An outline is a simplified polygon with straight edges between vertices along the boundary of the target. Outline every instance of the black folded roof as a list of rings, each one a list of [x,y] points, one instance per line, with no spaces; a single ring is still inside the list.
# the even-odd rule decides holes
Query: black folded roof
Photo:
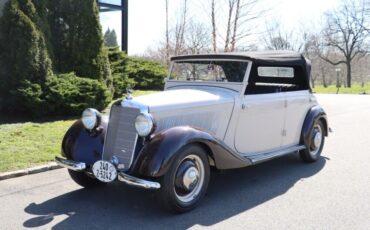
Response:
[[[218,53],[189,55],[177,56],[171,58],[171,60],[197,59],[204,59],[202,58],[211,59],[239,59],[267,61],[286,62],[284,63],[291,62],[295,63],[305,61],[305,59],[302,54],[292,51],[258,51],[254,52],[246,52]]]
[[[309,82],[311,71],[311,66],[310,61],[306,59],[303,55],[297,52],[293,51],[254,51],[252,52],[239,52],[204,54],[189,55],[175,56],[171,58],[171,61],[177,61],[193,59],[214,59],[247,60],[253,61],[259,65],[272,65],[277,66],[275,65],[286,66],[296,66],[298,65],[303,67],[306,71],[304,76],[307,80]]]

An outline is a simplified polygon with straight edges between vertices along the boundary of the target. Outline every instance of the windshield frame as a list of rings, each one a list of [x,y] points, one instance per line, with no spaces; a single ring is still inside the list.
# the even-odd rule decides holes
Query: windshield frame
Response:
[[[241,85],[245,84],[248,80],[248,78],[250,71],[252,63],[252,61],[243,59],[237,59],[217,58],[186,58],[182,59],[176,60],[171,61],[170,68],[166,80],[170,82],[184,82],[189,83],[189,82],[193,83],[204,84],[210,83],[227,84],[232,84]],[[188,61],[219,61],[240,62],[244,62],[248,63],[243,79],[243,81],[239,82],[233,82],[213,81],[197,81],[177,80],[171,79],[171,76],[175,63],[180,62],[185,62]]]

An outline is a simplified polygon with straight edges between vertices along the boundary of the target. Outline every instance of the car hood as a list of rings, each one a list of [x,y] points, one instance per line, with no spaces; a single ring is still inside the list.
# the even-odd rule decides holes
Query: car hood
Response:
[[[133,100],[143,105],[148,106],[150,113],[154,113],[165,110],[174,110],[190,108],[202,107],[206,107],[211,106],[216,104],[233,103],[236,93],[229,90],[223,89],[216,89],[209,87],[201,87],[193,89],[174,89],[148,95],[136,97]]]
[[[156,133],[172,127],[181,126],[189,126],[207,131],[208,132],[220,139],[224,139],[228,125],[234,106],[235,99],[238,95],[238,93],[227,89],[203,86],[190,89],[173,89],[154,94],[134,98],[132,101],[148,107],[150,113],[155,119],[157,126]]]

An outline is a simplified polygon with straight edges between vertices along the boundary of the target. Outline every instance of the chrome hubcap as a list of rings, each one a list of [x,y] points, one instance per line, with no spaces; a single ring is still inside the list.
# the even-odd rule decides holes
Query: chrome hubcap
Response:
[[[174,184],[174,188],[175,194],[178,200],[184,203],[188,203],[193,201],[200,193],[202,189],[204,183],[205,173],[205,169],[202,159],[196,155],[191,154],[184,158],[177,169]]]
[[[322,138],[322,134],[319,132],[317,132],[314,136],[314,138],[313,142],[315,147],[318,148],[320,147]]]
[[[322,138],[323,140],[322,134],[322,130],[320,125],[316,124],[315,125],[313,129],[311,143],[310,150],[310,154],[313,156],[317,155],[321,147],[322,143]]]
[[[194,186],[198,180],[199,176],[199,172],[198,171],[195,167],[192,167],[186,170],[184,177],[183,175],[183,183],[186,189],[190,190],[194,188]]]

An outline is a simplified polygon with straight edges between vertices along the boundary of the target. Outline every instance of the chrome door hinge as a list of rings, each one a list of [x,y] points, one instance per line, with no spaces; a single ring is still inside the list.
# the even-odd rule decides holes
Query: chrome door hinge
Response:
[[[242,106],[242,110],[247,109],[248,109],[252,106],[248,105],[247,105],[243,103]]]
[[[282,136],[286,136],[287,134],[287,132],[284,128],[282,131]]]

